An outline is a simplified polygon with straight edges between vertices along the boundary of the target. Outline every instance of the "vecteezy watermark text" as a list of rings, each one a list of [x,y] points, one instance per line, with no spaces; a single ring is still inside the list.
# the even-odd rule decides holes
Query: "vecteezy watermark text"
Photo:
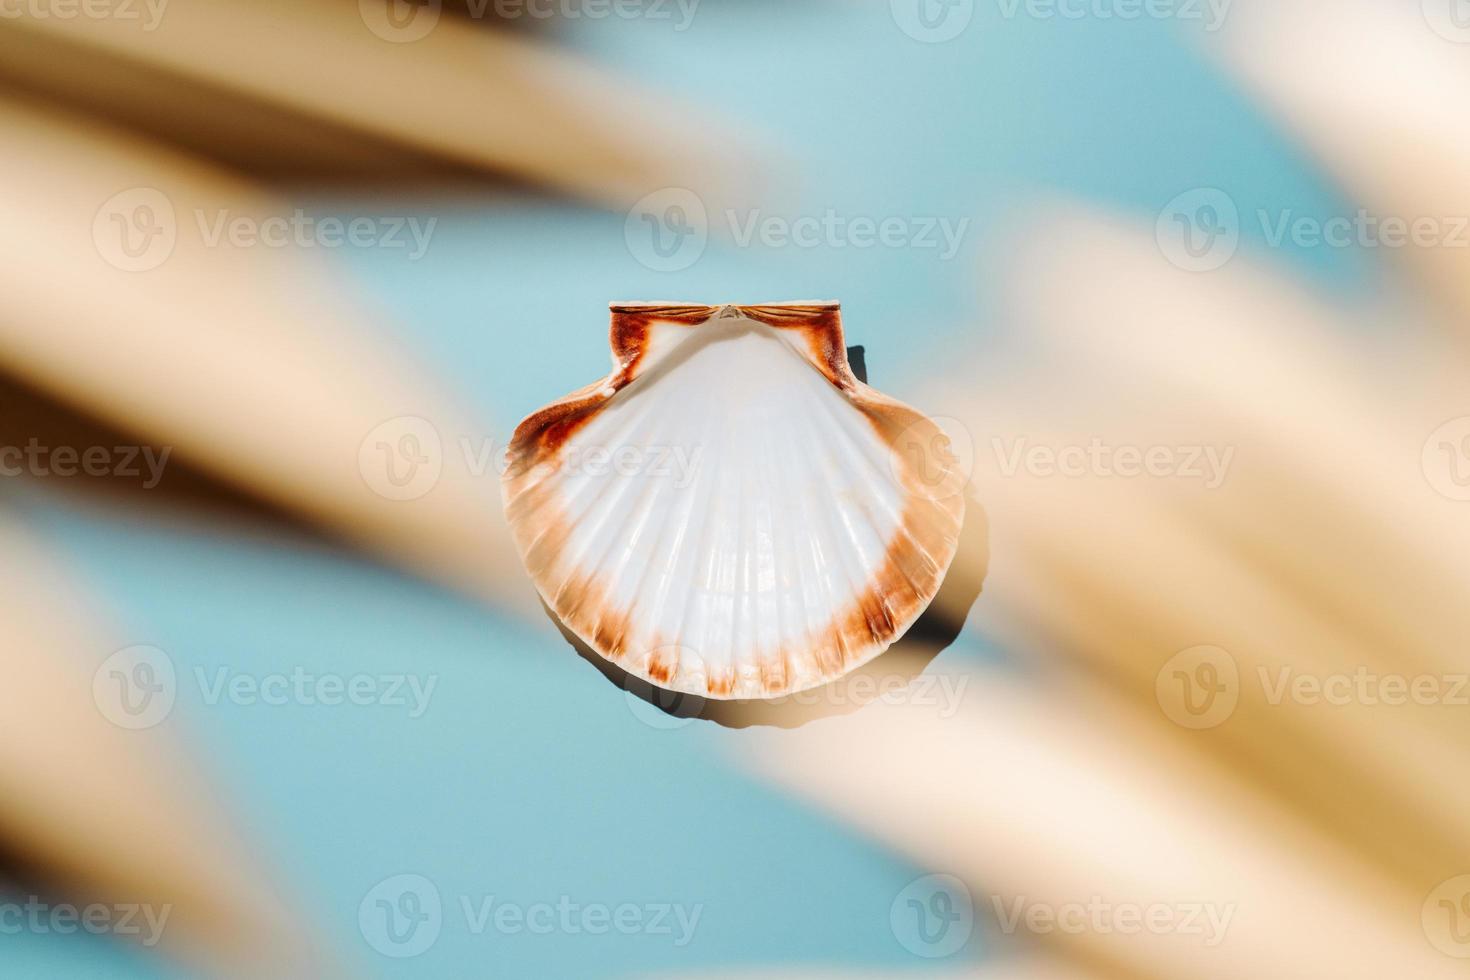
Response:
[[[1362,208],[1351,214],[1321,216],[1301,213],[1291,208],[1278,210],[1256,209],[1247,221],[1232,196],[1217,188],[1197,188],[1176,196],[1161,211],[1156,224],[1156,238],[1162,254],[1174,265],[1190,271],[1211,271],[1225,266],[1237,253],[1243,230],[1250,227],[1272,249],[1339,249],[1470,248],[1470,215],[1376,215]]]
[[[1022,16],[1035,20],[1166,21],[1199,22],[1205,31],[1216,32],[1223,27],[1234,0],[995,0],[1004,18],[1015,19]]]
[[[388,500],[405,501],[421,498],[438,486],[447,462],[456,462],[459,473],[472,479],[498,478],[506,468],[505,446],[482,436],[462,435],[448,442],[433,423],[419,416],[400,416],[382,422],[366,435],[359,447],[359,470],[367,487]],[[560,463],[562,473],[571,476],[669,481],[677,490],[689,487],[698,476],[704,453],[703,445],[577,444],[569,447]]]
[[[1236,903],[1188,902],[1117,902],[1098,896],[1071,902],[1034,901],[1020,895],[1008,900],[994,895],[991,901],[1001,930],[1009,935],[1021,930],[1037,935],[1064,934],[1176,935],[1199,938],[1204,947],[1216,947],[1223,941],[1236,910]]]
[[[1225,482],[1236,448],[1198,445],[1111,445],[1094,436],[1086,445],[1074,444],[1056,446],[1032,443],[1025,437],[1008,440],[995,436],[992,446],[1002,477],[1013,478],[1024,471],[1028,476],[1043,478],[1055,477],[1074,478],[1094,477],[1132,479],[1145,477],[1160,479],[1199,480],[1207,490],[1217,489]]]
[[[1335,670],[1303,669],[1291,664],[1257,664],[1254,671],[1243,672],[1232,653],[1215,645],[1201,645],[1178,652],[1165,662],[1156,676],[1156,696],[1163,713],[1180,726],[1198,730],[1218,727],[1231,717],[1243,698],[1249,697],[1255,706],[1276,709],[1284,706],[1341,708],[1355,706],[1389,709],[1405,707],[1470,707],[1470,672],[1401,673],[1362,665]]]
[[[39,478],[54,477],[69,478],[81,475],[96,477],[143,478],[143,489],[153,489],[160,482],[171,452],[171,447],[133,446],[44,446],[37,437],[31,437],[24,446],[0,446],[0,477],[26,476]]]
[[[155,947],[161,939],[172,909],[172,904],[128,903],[92,903],[80,906],[66,903],[49,903],[32,894],[22,901],[0,899],[0,935],[37,934],[71,935],[81,933],[122,936],[135,939],[146,947]]]
[[[868,250],[872,249],[915,250],[933,254],[941,261],[951,261],[959,252],[970,226],[970,218],[932,215],[870,214],[848,214],[831,207],[814,213],[786,214],[769,212],[759,208],[731,209],[719,213],[728,237],[738,248]],[[624,223],[625,243],[632,257],[650,270],[668,272],[681,271],[694,265],[704,253],[711,234],[711,218],[702,197],[687,188],[663,188],[644,196],[629,210]]]
[[[159,27],[170,0],[0,0],[0,20],[12,20],[26,18],[42,21],[108,20],[122,22],[138,22],[143,32],[153,32]]]
[[[700,0],[466,0],[460,11],[475,21],[487,18],[503,21],[532,20],[605,20],[611,18],[624,20],[671,21],[675,32],[683,32],[692,24]],[[359,0],[359,13],[365,25],[376,36],[392,43],[410,43],[423,39],[438,25],[442,12],[442,0]]]
[[[380,954],[398,959],[418,956],[433,946],[447,925],[459,925],[469,936],[500,935],[560,936],[593,935],[651,936],[683,949],[692,941],[704,911],[703,903],[582,901],[566,894],[543,900],[520,901],[493,894],[459,894],[447,903],[436,883],[421,874],[398,874],[378,882],[363,896],[358,908],[359,928],[366,942]],[[458,914],[457,921],[446,913],[446,905]]]
[[[227,705],[272,708],[290,706],[337,708],[350,706],[405,710],[409,718],[418,719],[426,713],[439,681],[438,674],[366,673],[341,674],[328,671],[313,671],[301,666],[273,672],[240,671],[228,665],[209,668],[197,666],[189,673],[205,706]],[[104,717],[120,727],[136,730],[157,726],[170,715],[180,693],[180,676],[171,657],[157,646],[137,645],[116,651],[99,665],[93,676],[93,699]]]
[[[230,248],[305,249],[373,248],[402,252],[409,261],[419,261],[429,250],[438,219],[407,215],[315,216],[300,208],[279,214],[243,213],[231,208],[192,208],[192,222],[182,219],[171,197],[156,187],[135,187],[113,195],[101,204],[93,218],[92,235],[98,254],[110,265],[127,272],[147,272],[166,264],[177,248],[181,235],[193,231],[201,248]]]
[[[365,248],[407,249],[407,259],[415,262],[427,253],[437,222],[437,217],[422,219],[416,216],[362,216],[347,218],[332,216],[315,217],[298,208],[287,215],[261,217],[235,214],[229,208],[210,211],[195,209],[194,216],[202,242],[208,247],[217,247],[223,242],[238,248],[262,246],[269,248],[340,248],[346,246]]]

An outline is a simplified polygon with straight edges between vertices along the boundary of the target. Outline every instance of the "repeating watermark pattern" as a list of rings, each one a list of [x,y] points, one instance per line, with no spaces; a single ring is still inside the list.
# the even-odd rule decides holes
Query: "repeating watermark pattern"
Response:
[[[941,43],[952,40],[965,32],[974,17],[976,0],[890,0],[890,12],[897,26],[908,36],[923,43]]]
[[[399,874],[380,881],[367,892],[359,904],[358,919],[360,932],[369,945],[380,954],[393,958],[409,958],[421,955],[437,942],[443,926],[443,902],[437,886],[425,876],[414,874]]]
[[[99,665],[93,676],[93,699],[104,717],[120,727],[135,730],[150,728],[162,722],[172,712],[178,689],[175,667],[172,660],[161,648],[145,645],[135,645],[114,652]]]
[[[484,436],[461,435],[447,443],[433,423],[419,416],[400,416],[378,424],[359,445],[359,469],[369,489],[390,501],[417,500],[432,491],[442,479],[448,453],[457,453],[463,474],[475,479],[499,478],[508,466],[504,445]],[[690,487],[700,474],[704,451],[703,445],[579,444],[567,447],[559,462],[561,472],[567,476],[639,478],[669,482],[676,490]]]
[[[0,477],[70,478],[79,476],[141,479],[143,489],[153,489],[160,483],[173,447],[133,446],[46,446],[37,437],[30,437],[24,446],[0,445]]]
[[[1175,21],[1188,24],[1199,24],[1206,32],[1216,32],[1223,28],[1234,0],[996,0],[1002,16],[1009,20],[1023,17],[1034,20],[1097,21]]]
[[[287,671],[261,673],[241,671],[229,666],[195,667],[189,674],[203,704],[210,707],[226,704],[242,707],[377,707],[403,710],[411,720],[426,714],[439,680],[437,673],[425,676],[403,673],[349,674],[310,671],[300,665]],[[105,718],[123,728],[138,730],[157,726],[171,714],[180,693],[180,680],[172,659],[166,652],[154,646],[138,645],[119,650],[102,662],[93,674],[93,700]]]
[[[881,674],[858,670],[826,684],[773,698],[762,698],[762,703],[778,710],[784,706],[843,709],[863,708],[873,704],[914,706],[933,710],[938,718],[954,718],[963,703],[971,676],[965,673],[951,674],[929,671],[916,676],[904,673]],[[695,694],[671,691],[631,677],[624,694],[634,718],[653,728],[663,730],[679,729],[707,715],[708,699]],[[657,660],[674,663],[685,647],[669,646],[659,648]]]
[[[897,941],[912,954],[929,960],[953,956],[965,947],[972,935],[974,924],[974,906],[970,891],[961,879],[949,874],[932,874],[914,880],[896,895],[890,907],[890,928]]]
[[[51,20],[64,22],[80,20],[110,21],[137,24],[142,31],[151,33],[159,28],[171,0],[0,0],[0,19],[14,20],[23,18],[44,21]]]
[[[601,21],[610,19],[647,21],[669,23],[675,33],[682,33],[692,25],[701,0],[466,0],[460,13],[474,20],[522,21],[575,20]],[[359,0],[359,13],[364,23],[373,34],[390,43],[411,43],[427,37],[439,23],[442,12],[442,0]]]
[[[655,272],[675,272],[687,269],[694,265],[704,253],[709,237],[708,213],[702,197],[687,188],[671,187],[654,191],[640,198],[630,209],[625,218],[624,233],[625,243],[630,253],[639,263]]]
[[[1043,936],[1055,934],[1076,935],[1138,935],[1143,934],[1197,937],[1203,946],[1213,948],[1223,942],[1236,911],[1236,903],[1192,902],[1155,902],[1151,903],[1115,902],[1100,896],[1091,896],[1084,900],[1060,903],[1033,901],[1024,896],[1016,896],[1008,900],[1000,896],[992,896],[993,908],[1001,930],[1008,935],[1021,931]]]
[[[678,730],[705,716],[709,700],[697,694],[668,690],[629,674],[625,682],[625,702],[633,716],[648,727],[659,730]],[[658,647],[651,651],[648,660],[666,663],[681,663],[698,654],[692,649],[674,644]]]
[[[1156,699],[1167,717],[1182,727],[1198,730],[1215,728],[1229,719],[1237,708],[1240,695],[1239,669],[1234,657],[1225,649],[1211,645],[1199,645],[1176,653],[1160,669],[1156,677]]]
[[[1170,21],[1200,25],[1206,32],[1216,32],[1223,28],[1234,0],[992,0],[1001,19],[1070,22],[1089,20],[1109,22]],[[960,36],[970,25],[976,12],[976,0],[890,0],[890,11],[896,24],[909,37],[925,43],[942,43]]]
[[[736,246],[742,248],[758,245],[768,249],[799,248],[920,250],[934,252],[942,262],[952,260],[958,253],[970,226],[970,217],[953,218],[940,216],[864,215],[845,215],[831,207],[819,213],[793,216],[773,214],[754,207],[746,210],[726,209],[723,216]]]
[[[614,476],[629,478],[643,476],[669,480],[675,489],[687,489],[698,474],[704,446],[657,445],[583,446],[570,446],[562,459],[561,467],[564,473],[595,477]]]
[[[850,215],[831,208],[816,213],[792,215],[769,212],[759,208],[741,209],[730,208],[717,215],[735,247],[772,249],[880,249],[930,251],[941,261],[950,261],[958,254],[970,228],[970,217],[887,215]],[[658,272],[678,272],[692,267],[704,253],[710,237],[710,213],[701,197],[687,188],[664,188],[644,196],[627,212],[623,234],[630,254],[643,266]]]
[[[1258,209],[1252,215],[1258,233],[1270,248],[1339,249],[1470,248],[1470,215],[1375,215],[1362,208],[1350,215],[1319,216],[1299,213],[1290,208],[1277,211]],[[1227,264],[1237,253],[1244,223],[1240,210],[1233,198],[1218,188],[1199,188],[1178,195],[1163,208],[1156,223],[1156,238],[1161,251],[1172,264],[1188,271],[1203,272],[1216,270]]]
[[[1421,0],[1421,10],[1426,21],[1434,32],[1442,38],[1457,44],[1470,44],[1470,0]]]
[[[1427,481],[1436,492],[1451,500],[1461,502],[1470,501],[1470,416],[1463,416],[1446,422],[1434,431],[1425,442],[1422,453],[1422,468]]]
[[[190,213],[192,221],[181,222],[171,199],[159,188],[139,187],[118,192],[102,204],[94,215],[92,230],[94,244],[100,256],[113,267],[128,272],[147,272],[163,266],[175,252],[181,233],[192,233],[203,248],[336,249],[347,247],[402,251],[409,261],[417,261],[427,254],[438,221],[437,217],[399,216],[314,216],[299,208],[285,214],[263,216],[239,213],[229,208],[194,208]]]
[[[1470,674],[1460,673],[1406,675],[1401,673],[1376,671],[1363,665],[1349,671],[1321,673],[1302,672],[1290,666],[1271,668],[1261,666],[1256,671],[1266,705],[1277,706],[1287,703],[1299,705],[1361,706],[1470,706]]]
[[[383,955],[399,959],[421,955],[434,945],[446,927],[462,928],[467,935],[476,937],[490,935],[572,936],[591,935],[651,936],[680,949],[691,944],[704,912],[703,903],[655,902],[585,902],[564,894],[548,900],[518,901],[492,894],[459,894],[446,904],[436,883],[419,874],[399,874],[381,881],[368,891],[358,906],[360,932],[371,947]]]
[[[897,435],[891,445],[889,460],[893,477],[898,484],[915,490],[931,500],[942,501],[964,493],[973,478],[975,463],[975,444],[969,429],[958,419],[946,416],[932,416],[909,425]]]
[[[1427,895],[1421,909],[1421,926],[1428,941],[1438,950],[1448,956],[1461,959],[1470,959],[1470,874],[1462,874],[1442,882]]]
[[[1221,647],[1207,645],[1189,648],[1172,656],[1156,674],[1156,696],[1167,717],[1183,727],[1200,730],[1218,727],[1232,716],[1243,697],[1249,694],[1255,704],[1266,708],[1295,707],[1470,707],[1470,672],[1420,673],[1410,674],[1376,669],[1364,665],[1334,671],[1302,670],[1292,665],[1258,665],[1249,676],[1255,685],[1247,687],[1234,657]]]
[[[132,903],[93,903],[82,905],[48,902],[31,894],[22,901],[0,898],[0,935],[36,934],[41,935],[72,935],[80,933],[126,937],[151,949],[160,942],[173,908],[172,904]]]
[[[1135,479],[1141,478],[1198,481],[1208,490],[1218,489],[1226,480],[1235,452],[1234,446],[1188,445],[1112,445],[1095,436],[1086,445],[1074,444],[1058,445],[1034,444],[1026,437],[1007,439],[994,437],[992,447],[1001,476],[1011,479],[1023,473],[1031,477]]]
[[[359,448],[359,471],[370,490],[387,500],[406,501],[422,498],[437,486],[442,474],[444,461],[443,443],[437,428],[429,420],[416,416],[400,416],[382,422],[366,435]]]
[[[93,242],[104,261],[125,272],[145,272],[158,268],[172,255],[177,243],[178,229],[173,203],[162,191],[151,187],[136,187],[119,192],[103,202],[94,216],[92,231]]]
[[[418,261],[427,253],[438,221],[437,217],[422,218],[411,215],[396,216],[316,217],[299,208],[286,215],[258,216],[238,214],[226,208],[213,210],[195,209],[193,213],[200,239],[206,247],[214,248],[224,243],[236,248],[317,248],[334,249],[346,247],[404,250],[409,261]]]
[[[1238,207],[1230,196],[1218,188],[1199,188],[1182,193],[1165,205],[1156,222],[1156,239],[1163,254],[1172,263],[1182,269],[1197,272],[1212,271],[1222,267],[1232,259],[1238,249],[1240,237],[1240,219]]]

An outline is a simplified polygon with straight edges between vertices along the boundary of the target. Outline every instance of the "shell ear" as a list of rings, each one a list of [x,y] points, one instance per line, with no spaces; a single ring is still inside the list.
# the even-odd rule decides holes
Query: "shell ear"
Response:
[[[777,304],[739,307],[740,311],[749,318],[785,332],[788,343],[838,387],[850,391],[859,384],[848,362],[839,302],[818,302]]]
[[[655,327],[664,324],[692,327],[708,320],[720,310],[716,306],[657,302],[611,303],[610,344],[615,366],[625,382],[635,376],[651,345]]]

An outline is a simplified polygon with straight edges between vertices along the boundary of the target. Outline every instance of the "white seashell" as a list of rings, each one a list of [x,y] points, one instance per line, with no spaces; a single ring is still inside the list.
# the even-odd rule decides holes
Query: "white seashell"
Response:
[[[548,607],[594,651],[628,672],[671,690],[718,698],[771,698],[819,685],[868,662],[903,634],[934,597],[954,555],[964,514],[963,483],[940,429],[919,413],[858,381],[849,369],[837,303],[796,303],[740,307],[638,302],[612,305],[613,374],[527,417],[511,439],[503,485],[507,515],[527,570]]]

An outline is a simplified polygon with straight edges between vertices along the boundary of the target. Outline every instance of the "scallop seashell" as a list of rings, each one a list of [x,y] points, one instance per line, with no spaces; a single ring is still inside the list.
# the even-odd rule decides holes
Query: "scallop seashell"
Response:
[[[507,515],[525,566],[547,606],[594,651],[621,668],[662,688],[714,698],[773,698],[823,684],[871,660],[905,632],[935,595],[955,553],[964,512],[963,479],[940,429],[917,411],[859,382],[849,368],[837,302],[748,306],[635,303],[612,305],[611,343],[615,368],[609,376],[536,412],[520,423],[509,446],[503,486]]]

